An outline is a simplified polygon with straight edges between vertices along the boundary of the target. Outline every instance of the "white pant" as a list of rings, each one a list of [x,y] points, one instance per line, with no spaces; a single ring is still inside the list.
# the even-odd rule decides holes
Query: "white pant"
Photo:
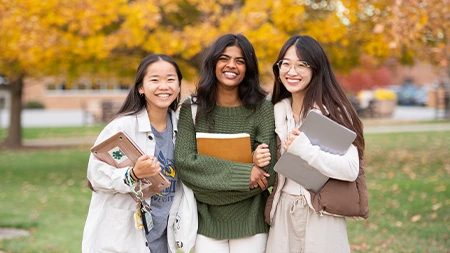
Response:
[[[252,236],[243,238],[231,239],[219,240],[211,238],[198,234],[197,235],[196,242],[194,250],[195,253],[212,253],[210,252],[219,253],[264,253],[267,240],[267,233],[262,233]]]

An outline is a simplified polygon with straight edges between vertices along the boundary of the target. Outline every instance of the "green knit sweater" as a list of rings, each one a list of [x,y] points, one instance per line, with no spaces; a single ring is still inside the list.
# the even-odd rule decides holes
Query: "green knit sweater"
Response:
[[[220,239],[227,239],[240,238],[268,232],[268,226],[264,221],[264,208],[269,193],[266,189],[263,193],[259,187],[251,190],[249,186],[252,164],[239,163],[204,155],[197,154],[195,132],[209,132],[209,128],[205,118],[201,118],[194,126],[192,116],[190,99],[187,99],[181,106],[178,124],[178,133],[175,151],[175,163],[179,178],[194,191],[197,202],[199,221],[198,233],[211,238]],[[242,106],[236,107],[224,107],[216,106],[213,115],[215,123],[214,132],[230,134],[237,133],[250,133],[252,147],[253,151],[261,143],[268,143],[271,154],[271,163],[263,169],[271,175],[268,179],[270,186],[274,184],[275,178],[274,165],[276,161],[276,138],[274,130],[274,117],[273,106],[269,101],[265,101],[261,107],[253,114],[247,109]]]

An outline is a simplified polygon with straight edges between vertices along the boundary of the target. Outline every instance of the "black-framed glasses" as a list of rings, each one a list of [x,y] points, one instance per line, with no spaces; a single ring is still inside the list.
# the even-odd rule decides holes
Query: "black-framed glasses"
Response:
[[[277,63],[278,67],[281,72],[288,72],[293,66],[297,73],[303,73],[311,66],[305,61],[300,61],[292,62],[289,60],[284,59],[286,60],[282,60]]]

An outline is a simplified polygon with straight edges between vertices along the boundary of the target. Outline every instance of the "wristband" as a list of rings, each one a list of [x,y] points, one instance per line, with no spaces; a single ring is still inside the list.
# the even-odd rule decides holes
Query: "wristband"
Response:
[[[131,169],[131,173],[133,174],[136,179],[136,180],[140,180],[139,176],[138,178],[137,175],[135,173],[133,169],[135,168],[133,166]]]
[[[124,183],[128,185],[129,186],[133,185],[135,182],[135,181],[131,176],[130,171],[132,168],[133,167],[129,167],[126,172],[125,175]]]

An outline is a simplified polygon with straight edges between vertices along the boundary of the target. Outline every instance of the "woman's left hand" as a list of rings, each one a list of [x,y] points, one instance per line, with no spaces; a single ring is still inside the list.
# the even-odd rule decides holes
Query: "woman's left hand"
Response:
[[[257,166],[255,165],[253,165],[251,172],[250,179],[250,183],[249,185],[250,189],[253,189],[258,187],[259,186],[263,192],[266,188],[267,190],[268,184],[267,177],[271,176],[266,172]]]
[[[292,130],[289,134],[285,142],[284,146],[284,150],[286,151],[295,139],[295,138],[301,134],[301,131],[300,130],[295,128],[295,129]]]

